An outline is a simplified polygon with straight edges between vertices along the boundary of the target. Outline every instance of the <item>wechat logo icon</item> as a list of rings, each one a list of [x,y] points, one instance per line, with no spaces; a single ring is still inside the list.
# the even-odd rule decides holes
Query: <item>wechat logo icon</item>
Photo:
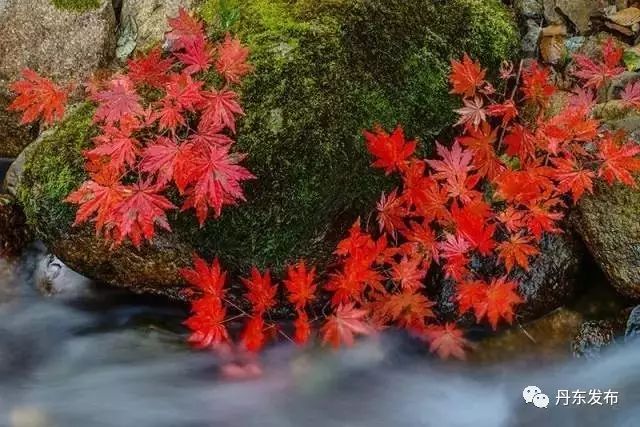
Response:
[[[547,408],[549,404],[549,398],[546,394],[542,393],[542,391],[539,387],[535,386],[528,386],[523,389],[522,395],[524,399],[526,404],[532,404],[538,408]]]

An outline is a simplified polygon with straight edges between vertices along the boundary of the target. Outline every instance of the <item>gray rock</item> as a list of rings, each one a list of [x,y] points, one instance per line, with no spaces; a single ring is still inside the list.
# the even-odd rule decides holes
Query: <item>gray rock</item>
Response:
[[[528,19],[525,24],[526,32],[522,38],[521,45],[522,52],[525,57],[530,58],[536,58],[538,50],[538,45],[542,29],[539,23],[532,19]]]
[[[120,27],[118,33],[118,39],[117,58],[123,59],[130,55],[136,49],[145,50],[162,40],[164,34],[169,28],[166,18],[176,16],[182,7],[188,10],[193,5],[193,0],[123,0],[121,12]]]
[[[629,316],[626,324],[625,333],[625,342],[635,341],[640,335],[640,306],[636,306],[631,312]]]
[[[640,299],[640,223],[637,216],[640,211],[640,190],[620,185],[616,185],[612,187],[599,182],[595,187],[593,195],[586,196],[580,201],[571,218],[573,224],[596,261],[607,276],[613,287],[622,295],[636,299]]]
[[[588,321],[583,323],[578,333],[574,338],[572,345],[572,350],[574,357],[578,358],[593,359],[599,358],[603,350],[614,342],[615,336],[614,324],[611,321],[603,320],[597,321]]]
[[[558,23],[573,24],[576,30],[581,34],[588,32],[590,28],[590,17],[595,14],[602,11],[608,5],[608,1],[604,0],[544,0],[544,16],[548,23]],[[568,19],[571,22],[564,22]]]
[[[544,6],[542,0],[515,0],[513,4],[517,15],[523,18],[528,19],[534,19],[538,20],[543,17],[544,13]]]
[[[116,20],[111,0],[102,0],[100,6],[94,9],[81,12],[61,10],[53,6],[49,0],[6,0],[0,9],[0,90],[0,135],[2,139],[0,147],[0,156],[16,156],[32,139],[28,131],[18,126],[15,115],[5,113],[3,108],[10,101],[7,89],[9,83],[19,78],[21,70],[28,67],[61,83],[82,80],[98,68],[108,64],[114,53],[115,43]]]

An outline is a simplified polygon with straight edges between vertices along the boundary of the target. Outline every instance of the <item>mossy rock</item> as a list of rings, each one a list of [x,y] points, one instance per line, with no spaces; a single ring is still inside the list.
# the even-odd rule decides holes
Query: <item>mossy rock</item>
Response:
[[[239,2],[216,0],[201,2],[199,9],[214,37],[230,30],[250,46],[255,70],[240,89],[246,114],[239,125],[237,149],[250,154],[245,164],[259,179],[245,185],[247,202],[225,210],[220,220],[211,220],[200,230],[192,213],[170,216],[173,234],[165,236],[208,257],[218,255],[228,269],[244,273],[252,263],[279,272],[285,264],[300,258],[321,262],[329,258],[333,245],[358,215],[367,215],[382,190],[393,184],[369,166],[371,161],[364,148],[361,131],[379,123],[389,129],[402,122],[408,135],[420,138],[423,151],[428,152],[435,137],[452,122],[457,101],[449,96],[447,80],[449,61],[466,51],[494,70],[503,58],[513,57],[518,37],[510,13],[496,0],[411,1],[397,0],[374,1],[352,0],[251,0]],[[91,108],[85,105],[71,114],[59,128],[46,137],[28,161],[20,194],[29,223],[42,239],[54,248],[61,248],[60,240],[71,242],[84,231],[71,228],[75,210],[60,201],[83,181],[81,150],[89,145]],[[119,260],[102,253],[92,261],[87,255],[70,264],[84,274],[108,281],[142,285],[135,264],[123,269],[129,272],[115,280],[106,268],[96,268]],[[145,250],[144,264],[152,263],[160,255],[155,243]],[[58,249],[56,256],[69,263],[70,254]],[[190,256],[186,252],[174,265]],[[126,247],[119,251],[135,251]]]

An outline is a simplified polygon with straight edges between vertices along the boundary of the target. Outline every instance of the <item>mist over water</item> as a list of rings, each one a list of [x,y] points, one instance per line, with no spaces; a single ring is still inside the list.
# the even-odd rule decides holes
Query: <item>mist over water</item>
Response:
[[[132,297],[119,291],[95,290],[90,282],[61,266],[57,269],[46,256],[34,250],[15,265],[0,260],[0,425],[15,427],[166,427],[258,427],[491,426],[634,426],[640,423],[640,345],[632,343],[612,349],[596,361],[570,361],[544,366],[533,361],[487,366],[437,362],[401,337],[389,335],[362,342],[350,351],[334,352],[315,349],[299,350],[286,343],[272,347],[261,358],[264,375],[256,380],[233,382],[220,377],[218,362],[212,354],[192,351],[184,343],[184,332],[179,325],[185,311],[156,300]],[[617,406],[555,406],[557,389],[611,389],[620,393]],[[536,385],[551,398],[549,407],[543,410],[524,403],[521,390],[527,385]],[[60,292],[46,298],[37,289],[45,266]]]

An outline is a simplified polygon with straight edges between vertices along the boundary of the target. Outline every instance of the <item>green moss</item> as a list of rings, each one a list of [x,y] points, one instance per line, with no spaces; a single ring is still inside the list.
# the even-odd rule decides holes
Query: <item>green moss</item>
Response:
[[[450,58],[457,58],[466,50],[492,67],[515,51],[517,36],[509,15],[497,0],[455,0],[447,2],[420,0],[204,0],[199,9],[214,37],[231,30],[250,46],[255,72],[245,80],[241,93],[246,116],[240,122],[237,149],[249,154],[245,164],[259,178],[245,185],[247,202],[224,210],[220,220],[211,220],[200,230],[192,214],[171,215],[173,231],[205,256],[219,255],[229,269],[244,270],[251,264],[278,270],[285,264],[299,258],[322,260],[330,255],[332,246],[359,214],[365,219],[382,190],[394,184],[369,166],[371,160],[364,148],[361,131],[378,124],[390,129],[401,122],[410,137],[419,137],[426,152],[434,139],[452,120],[457,101],[448,95],[447,77]],[[83,180],[80,151],[89,137],[89,109],[75,113],[51,136],[30,163],[22,196],[31,224],[67,233],[73,216],[72,208],[59,202]]]
[[[62,201],[86,179],[86,175],[83,171],[83,160],[82,151],[88,147],[94,131],[92,125],[93,108],[87,104],[82,104],[69,113],[60,126],[42,135],[37,147],[28,157],[25,167],[23,178],[18,193],[18,198],[22,205],[29,224],[41,239],[48,241],[55,239],[59,233],[68,231],[75,215],[75,209]]]
[[[57,8],[66,10],[83,11],[94,9],[100,6],[100,0],[50,0],[52,4],[56,6]]]

